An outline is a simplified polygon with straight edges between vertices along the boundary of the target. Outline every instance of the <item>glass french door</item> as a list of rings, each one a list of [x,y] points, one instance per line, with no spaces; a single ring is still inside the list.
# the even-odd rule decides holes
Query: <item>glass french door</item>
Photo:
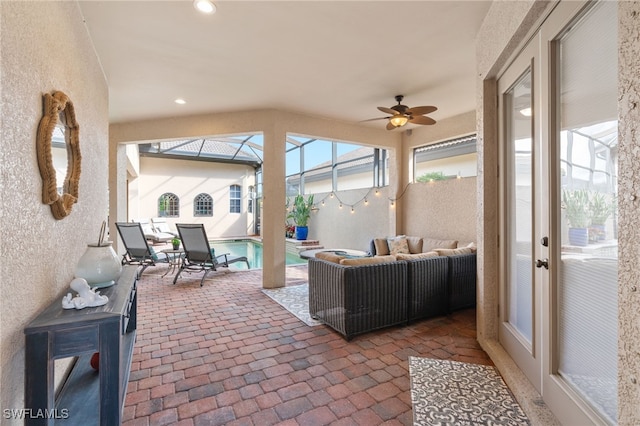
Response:
[[[561,422],[568,425],[615,424],[617,405],[617,176],[617,7],[615,2],[560,2],[517,57],[501,75],[498,81],[500,116],[501,248],[500,342]]]
[[[539,61],[537,43],[534,39],[521,53],[499,80],[498,87],[500,92],[499,103],[501,114],[500,128],[502,144],[501,161],[502,229],[500,247],[502,247],[501,259],[502,269],[501,303],[499,339],[537,390],[541,392],[540,318],[536,311],[540,304],[543,275],[535,273],[534,262],[537,247],[534,240],[537,234],[543,234],[540,223],[545,210],[542,204],[544,200],[535,192],[541,185],[540,180],[544,177],[540,172],[540,134],[538,130],[538,114],[533,113],[538,97],[533,84],[538,75]]]

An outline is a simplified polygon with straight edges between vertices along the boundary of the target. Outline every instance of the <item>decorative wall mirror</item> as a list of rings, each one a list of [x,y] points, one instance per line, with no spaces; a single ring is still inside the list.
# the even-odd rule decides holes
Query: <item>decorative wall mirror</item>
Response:
[[[77,202],[79,182],[81,167],[81,157],[79,145],[79,126],[76,120],[73,104],[63,92],[56,91],[51,94],[43,94],[43,115],[38,128],[37,139],[37,150],[38,164],[43,183],[42,192],[43,203],[50,205],[53,216],[57,219],[62,219],[70,214],[72,205]]]

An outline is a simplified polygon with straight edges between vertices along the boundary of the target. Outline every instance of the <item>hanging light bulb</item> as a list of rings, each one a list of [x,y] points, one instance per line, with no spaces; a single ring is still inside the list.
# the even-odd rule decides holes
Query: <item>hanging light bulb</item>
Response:
[[[351,214],[354,214],[355,212],[354,208],[352,206],[351,208]]]
[[[364,202],[365,203],[363,204],[368,205],[368,201],[365,197]]]

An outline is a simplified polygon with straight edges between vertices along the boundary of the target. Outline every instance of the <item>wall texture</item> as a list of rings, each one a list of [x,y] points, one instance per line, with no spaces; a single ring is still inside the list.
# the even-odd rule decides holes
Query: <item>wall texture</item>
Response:
[[[0,368],[1,398],[0,405],[2,409],[23,407],[24,365],[24,327],[47,305],[67,292],[77,262],[86,249],[86,244],[97,240],[100,225],[107,215],[108,106],[108,89],[76,2],[39,2],[35,8],[32,2],[2,2],[0,6],[1,80],[1,147],[2,179],[0,191],[3,202],[0,212],[0,259],[0,311],[2,316],[0,334]],[[54,219],[48,206],[41,203],[41,181],[37,165],[35,148],[36,132],[42,112],[42,94],[56,90],[64,91],[73,101],[80,130],[82,163],[78,201],[69,217],[59,221]],[[3,419],[2,424],[22,424],[22,421]]]
[[[640,164],[638,160],[638,148],[640,144],[640,58],[640,2],[620,2],[618,10],[619,26],[618,32],[619,46],[618,58],[619,74],[619,101],[618,105],[619,117],[619,211],[620,215],[619,230],[619,265],[618,306],[619,314],[618,415],[619,425],[640,425],[640,344],[640,266],[638,262],[640,255],[640,230],[638,226],[638,210],[640,202]]]
[[[410,184],[403,197],[403,234],[439,239],[455,239],[461,243],[476,242],[476,213],[477,209],[476,200],[476,177]]]

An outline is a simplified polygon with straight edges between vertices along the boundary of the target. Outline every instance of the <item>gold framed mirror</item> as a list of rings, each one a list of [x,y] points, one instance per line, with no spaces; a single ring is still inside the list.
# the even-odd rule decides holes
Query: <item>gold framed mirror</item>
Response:
[[[53,216],[57,219],[62,219],[71,213],[72,205],[77,202],[79,182],[81,167],[81,157],[79,143],[79,126],[76,120],[73,102],[61,91],[43,94],[43,115],[39,124],[36,143],[38,164],[43,183],[42,192],[42,200],[44,204],[50,205]],[[58,167],[54,167],[54,157],[56,158]],[[62,170],[66,165],[66,171]]]

